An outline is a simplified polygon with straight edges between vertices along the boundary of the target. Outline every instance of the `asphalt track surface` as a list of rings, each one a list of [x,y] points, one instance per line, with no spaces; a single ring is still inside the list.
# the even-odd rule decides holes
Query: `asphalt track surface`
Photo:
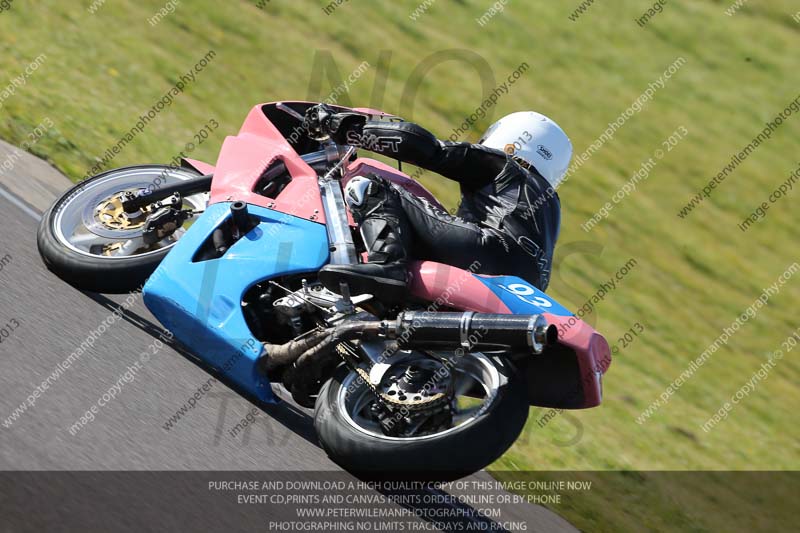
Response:
[[[220,381],[213,382],[191,409],[168,430],[164,424],[212,377],[179,346],[164,345],[148,358],[141,358],[164,332],[139,297],[67,368],[58,373],[58,366],[109,318],[125,297],[84,293],[64,283],[46,270],[38,255],[35,240],[38,214],[68,182],[36,179],[29,174],[41,163],[26,155],[0,181],[0,326],[15,325],[0,345],[0,471],[0,531],[44,530],[55,524],[81,524],[83,530],[134,530],[266,531],[277,506],[238,506],[208,491],[206,479],[231,479],[255,474],[257,479],[320,479],[320,472],[339,472],[317,443],[310,412],[287,401],[275,407],[259,408]],[[503,517],[483,529],[498,531],[502,521],[525,525],[526,531],[576,531],[567,522],[545,508],[527,503],[496,505]],[[123,382],[113,399],[97,410],[96,418],[71,435],[70,428],[137,363],[141,366],[132,382]],[[9,417],[55,371],[59,376],[13,421]],[[230,430],[250,413],[255,422],[234,436]],[[162,472],[158,474],[125,477],[124,471]],[[470,479],[491,480],[485,472]],[[0,157],[12,149],[0,145]]]

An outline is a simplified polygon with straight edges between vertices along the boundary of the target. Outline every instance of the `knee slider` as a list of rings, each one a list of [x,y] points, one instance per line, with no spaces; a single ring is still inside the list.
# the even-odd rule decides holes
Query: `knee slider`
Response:
[[[364,208],[370,191],[370,187],[373,183],[370,178],[362,176],[356,176],[349,181],[345,188],[345,199],[348,205],[352,209]]]
[[[379,176],[372,174],[365,176],[357,176],[350,180],[345,187],[345,199],[358,224],[366,217],[368,213],[388,199],[390,194],[389,192],[391,187],[388,182]]]

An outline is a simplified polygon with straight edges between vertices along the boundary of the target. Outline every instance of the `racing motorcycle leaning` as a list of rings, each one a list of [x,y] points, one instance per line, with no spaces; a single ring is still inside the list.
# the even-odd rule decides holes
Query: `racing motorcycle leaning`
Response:
[[[397,169],[309,132],[304,117],[312,103],[278,102],[254,106],[237,135],[226,137],[215,165],[184,158],[179,166],[145,165],[112,170],[82,182],[63,195],[44,216],[38,234],[38,246],[46,266],[63,279],[84,290],[113,293],[142,290],[145,304],[160,322],[212,372],[255,403],[278,403],[274,385],[280,383],[299,405],[314,409],[314,424],[322,447],[339,466],[363,476],[410,476],[453,478],[481,469],[502,455],[520,435],[531,405],[569,409],[591,408],[601,403],[602,377],[611,362],[607,340],[552,298],[518,277],[485,275],[429,261],[411,262],[409,292],[401,304],[382,300],[381,294],[351,295],[346,285],[336,294],[320,285],[317,271],[328,263],[353,263],[364,260],[364,246],[343,198],[343,188],[353,177],[376,174],[438,205],[437,201],[424,187]],[[335,108],[391,121],[394,117],[375,110]]]

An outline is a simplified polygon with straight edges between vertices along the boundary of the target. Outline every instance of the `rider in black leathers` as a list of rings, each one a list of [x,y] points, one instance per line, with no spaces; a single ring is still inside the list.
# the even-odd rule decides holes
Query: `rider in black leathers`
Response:
[[[309,109],[306,122],[308,129],[331,137],[336,143],[356,146],[427,169],[460,183],[461,203],[456,216],[373,174],[352,179],[345,189],[345,198],[360,228],[368,254],[368,263],[352,265],[328,265],[319,273],[322,284],[337,292],[341,282],[347,282],[353,294],[380,292],[387,299],[402,299],[407,283],[407,262],[410,258],[431,260],[463,268],[479,266],[476,273],[519,276],[542,290],[548,287],[554,249],[560,229],[560,202],[553,186],[528,162],[497,149],[478,144],[440,141],[424,128],[409,122],[372,121],[358,113],[335,113],[332,108],[322,105]],[[539,143],[540,154],[550,155],[546,148]]]

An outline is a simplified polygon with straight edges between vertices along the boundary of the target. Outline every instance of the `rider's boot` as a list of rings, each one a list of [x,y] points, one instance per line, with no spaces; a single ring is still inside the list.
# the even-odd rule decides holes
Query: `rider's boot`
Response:
[[[406,295],[408,279],[407,267],[411,242],[411,228],[402,207],[399,195],[387,181],[375,175],[353,178],[345,187],[345,198],[356,222],[359,226],[368,256],[368,263],[347,265],[333,264],[324,266],[319,273],[320,282],[328,289],[338,293],[342,282],[348,283],[351,294],[370,294],[386,302],[401,302]]]

